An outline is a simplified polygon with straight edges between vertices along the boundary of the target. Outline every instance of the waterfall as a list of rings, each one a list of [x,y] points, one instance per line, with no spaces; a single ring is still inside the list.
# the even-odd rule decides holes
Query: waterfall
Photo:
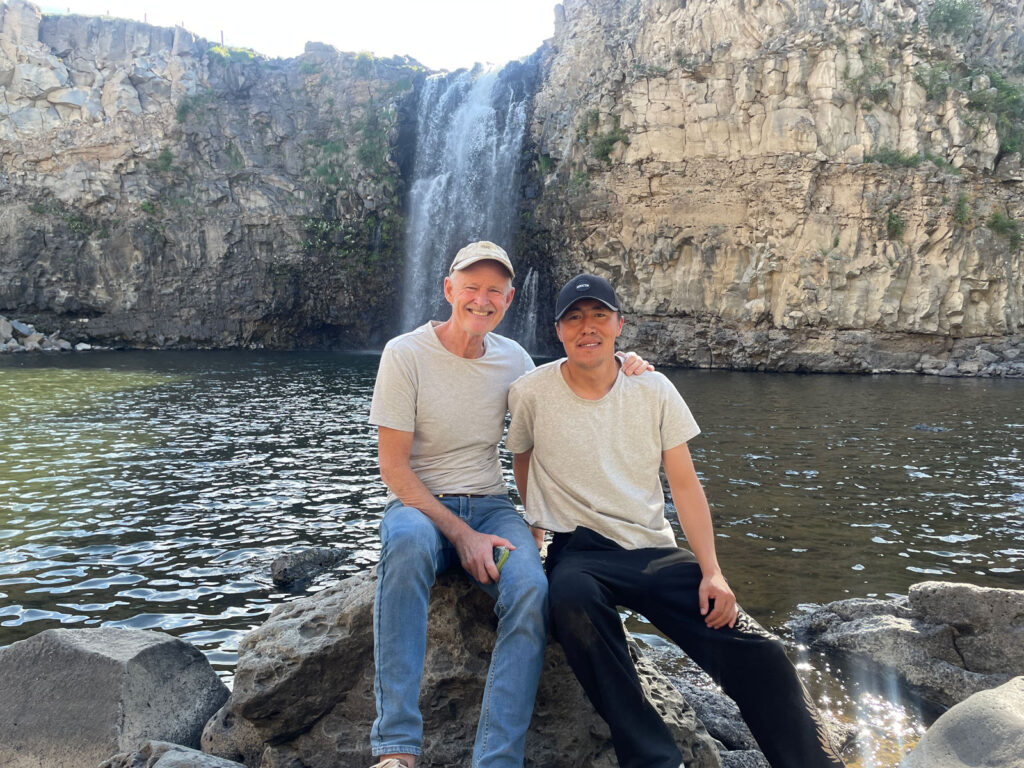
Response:
[[[473,240],[492,240],[506,249],[517,268],[517,287],[530,272],[514,248],[520,180],[519,167],[531,88],[524,87],[514,76],[523,65],[514,63],[502,70],[465,70],[427,78],[421,93],[417,118],[417,135],[406,227],[405,273],[400,331],[408,331],[431,318],[446,319],[450,310],[442,294],[442,281],[457,250]],[[530,291],[519,290],[507,319],[502,324],[503,332],[511,334],[510,327],[524,325],[518,305]]]
[[[538,338],[538,283],[539,275],[537,270],[531,267],[527,272],[518,289],[514,301],[514,306],[518,311],[510,320],[512,327],[511,335],[519,341],[523,347],[532,353],[539,351]]]

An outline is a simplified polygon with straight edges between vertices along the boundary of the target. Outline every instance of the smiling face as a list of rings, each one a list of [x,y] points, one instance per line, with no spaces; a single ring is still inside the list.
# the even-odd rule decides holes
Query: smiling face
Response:
[[[452,325],[469,336],[481,336],[495,329],[503,317],[512,300],[514,293],[511,277],[506,269],[496,261],[482,260],[464,269],[456,271],[444,281],[445,298],[452,306]]]
[[[624,321],[620,314],[595,299],[581,299],[571,305],[556,323],[556,330],[570,364],[585,368],[595,368],[611,361],[615,352],[615,340],[620,335]]]

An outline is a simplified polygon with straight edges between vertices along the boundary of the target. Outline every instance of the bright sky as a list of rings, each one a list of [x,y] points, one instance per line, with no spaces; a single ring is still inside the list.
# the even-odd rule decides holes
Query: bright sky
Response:
[[[307,41],[324,42],[346,52],[370,51],[379,56],[409,55],[432,69],[454,69],[472,66],[475,62],[500,64],[532,54],[553,33],[555,0],[333,0],[163,0],[36,0],[43,13],[73,13],[131,18],[160,26],[183,25],[186,29],[213,42],[220,42],[222,31],[225,45],[252,48],[270,57],[287,58],[301,54]]]

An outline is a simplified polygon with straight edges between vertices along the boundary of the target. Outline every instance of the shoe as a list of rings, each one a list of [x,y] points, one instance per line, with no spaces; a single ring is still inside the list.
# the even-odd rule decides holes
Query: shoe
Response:
[[[371,768],[407,768],[406,764],[396,758],[388,758],[369,767]]]

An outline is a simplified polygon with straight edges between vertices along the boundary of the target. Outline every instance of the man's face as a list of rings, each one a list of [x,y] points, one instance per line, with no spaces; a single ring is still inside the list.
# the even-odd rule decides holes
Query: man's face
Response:
[[[512,300],[514,292],[508,271],[499,263],[491,260],[482,260],[445,278],[444,285],[445,298],[452,306],[452,320],[462,330],[471,335],[482,335],[494,330],[501,320]]]
[[[623,325],[623,318],[617,313],[595,299],[581,299],[573,304],[556,323],[556,331],[570,363],[587,368],[597,367],[613,357],[615,352],[615,339],[620,335]]]

